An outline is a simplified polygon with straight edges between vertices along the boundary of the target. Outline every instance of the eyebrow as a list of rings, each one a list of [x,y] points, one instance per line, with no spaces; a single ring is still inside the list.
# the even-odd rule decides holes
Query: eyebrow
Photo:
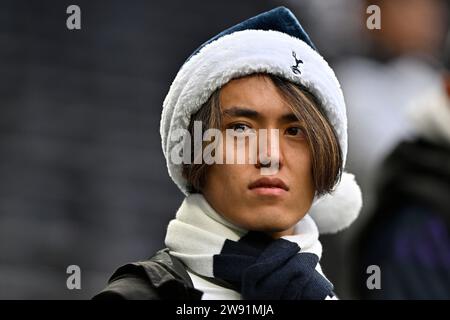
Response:
[[[235,117],[244,117],[257,120],[263,118],[263,116],[258,112],[252,109],[241,107],[233,106],[223,111],[222,113],[224,116]],[[293,112],[283,114],[279,119],[280,122],[285,123],[295,122],[300,121],[297,117]]]

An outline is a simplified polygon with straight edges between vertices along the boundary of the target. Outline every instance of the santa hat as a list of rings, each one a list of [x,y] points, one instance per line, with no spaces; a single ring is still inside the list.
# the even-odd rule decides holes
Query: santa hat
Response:
[[[234,78],[259,73],[273,74],[300,85],[316,97],[336,133],[343,156],[343,165],[345,165],[347,150],[347,124],[346,107],[340,85],[332,69],[318,52],[307,34],[291,11],[284,7],[279,7],[242,22],[220,33],[203,44],[185,61],[175,78],[164,101],[160,129],[163,151],[166,158],[169,174],[184,194],[188,194],[187,181],[182,175],[182,164],[172,162],[170,158],[171,152],[182,141],[183,137],[172,133],[188,128],[192,115],[206,102],[213,92]],[[350,225],[358,215],[362,205],[361,192],[352,175],[344,172],[340,182],[332,193],[315,200],[309,213],[316,222],[321,233],[334,233]]]

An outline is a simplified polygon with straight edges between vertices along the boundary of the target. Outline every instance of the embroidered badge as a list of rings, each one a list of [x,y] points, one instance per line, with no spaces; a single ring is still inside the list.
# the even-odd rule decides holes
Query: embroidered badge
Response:
[[[292,52],[292,56],[294,57],[295,61],[295,65],[292,65],[291,68],[292,72],[296,74],[301,74],[301,71],[299,69],[299,65],[300,63],[303,64],[303,61],[301,59],[297,59],[296,54],[293,50]]]

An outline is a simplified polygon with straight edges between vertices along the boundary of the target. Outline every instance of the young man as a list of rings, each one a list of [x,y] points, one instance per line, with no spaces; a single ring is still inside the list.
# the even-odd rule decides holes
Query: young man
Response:
[[[351,174],[343,173],[347,149],[346,116],[344,99],[338,82],[332,70],[319,54],[293,14],[286,8],[280,7],[247,20],[219,34],[204,44],[187,59],[172,84],[164,103],[161,124],[162,145],[171,177],[186,197],[173,220],[169,223],[165,241],[166,247],[149,260],[123,266],[112,276],[106,289],[94,298],[100,299],[326,299],[334,297],[333,286],[324,276],[319,264],[322,248],[318,238],[319,232],[336,232],[348,226],[356,217],[361,206],[361,193]]]

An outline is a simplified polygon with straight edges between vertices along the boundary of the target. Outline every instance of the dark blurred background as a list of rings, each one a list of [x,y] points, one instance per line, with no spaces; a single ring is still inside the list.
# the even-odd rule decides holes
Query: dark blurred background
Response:
[[[254,15],[280,5],[286,5],[297,15],[323,54],[334,65],[346,66],[345,61],[354,56],[375,58],[382,56],[371,49],[371,38],[365,29],[365,1],[354,0],[320,1],[233,0],[225,1],[51,1],[1,0],[0,5],[0,299],[88,299],[103,288],[112,272],[122,264],[148,257],[163,246],[166,225],[173,217],[183,197],[168,176],[160,145],[159,126],[163,100],[173,79],[183,62],[197,46],[223,29]],[[350,289],[347,271],[349,253],[346,236],[324,236],[324,271],[335,284],[338,295],[343,298],[354,297]],[[67,30],[66,25],[66,7],[76,3],[81,9],[81,30]],[[66,286],[66,268],[73,264],[81,267],[81,290],[68,290]],[[436,64],[440,57],[439,45],[433,51],[427,53],[425,73],[437,78]]]

